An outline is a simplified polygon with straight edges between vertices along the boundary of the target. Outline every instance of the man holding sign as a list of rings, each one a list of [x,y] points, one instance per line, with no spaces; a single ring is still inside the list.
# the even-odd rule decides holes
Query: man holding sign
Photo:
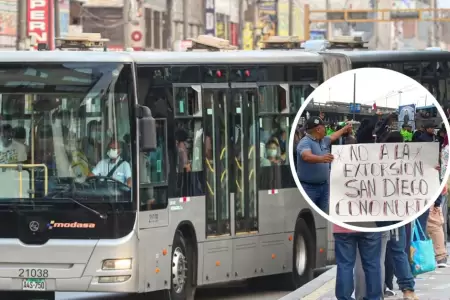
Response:
[[[322,211],[328,213],[329,193],[330,164],[335,157],[330,153],[331,144],[353,128],[348,124],[339,130],[335,132],[330,136],[326,136],[326,129],[323,120],[319,117],[310,117],[306,122],[305,127],[306,131],[306,135],[299,143],[297,147],[297,175],[302,186],[307,195]]]
[[[434,196],[440,185],[438,173],[435,167],[438,163],[439,147],[438,143],[380,143],[378,144],[362,144],[339,146],[333,147],[332,152],[335,158],[331,167],[330,216],[342,222],[395,221],[401,221],[415,215],[431,201],[434,201]]]

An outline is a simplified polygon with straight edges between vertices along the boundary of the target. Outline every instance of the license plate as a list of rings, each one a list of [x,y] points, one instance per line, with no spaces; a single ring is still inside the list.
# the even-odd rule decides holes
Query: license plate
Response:
[[[24,279],[22,284],[22,288],[23,290],[34,291],[45,291],[46,289],[46,283],[44,279]]]

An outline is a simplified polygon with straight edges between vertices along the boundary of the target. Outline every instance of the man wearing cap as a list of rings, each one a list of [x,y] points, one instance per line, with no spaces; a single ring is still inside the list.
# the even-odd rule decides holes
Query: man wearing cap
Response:
[[[120,143],[113,141],[109,145],[107,154],[108,158],[101,160],[95,167],[92,171],[91,176],[102,176],[109,177],[129,186],[130,188],[132,183],[131,178],[131,169],[130,164],[126,161],[120,156],[121,152]]]
[[[423,126],[423,131],[417,139],[417,142],[434,142],[436,141],[435,137],[434,130],[435,127],[433,123],[425,123]]]
[[[306,122],[305,126],[306,132],[306,136],[301,140],[297,146],[297,176],[304,190],[310,199],[323,211],[328,213],[329,193],[329,180],[330,164],[333,160],[333,155],[330,153],[331,143],[337,140],[344,134],[351,130],[351,125],[348,124],[331,135],[327,137],[324,121],[319,117],[310,117]]]

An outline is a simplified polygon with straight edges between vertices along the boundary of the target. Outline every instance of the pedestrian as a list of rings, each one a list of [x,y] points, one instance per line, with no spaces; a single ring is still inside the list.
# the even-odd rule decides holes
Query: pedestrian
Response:
[[[418,299],[415,293],[415,281],[411,271],[409,260],[409,251],[405,251],[407,240],[405,225],[389,232],[388,233],[388,240],[386,246],[386,250],[385,257],[382,261],[385,266],[384,280],[385,288],[384,292],[385,296],[395,296],[393,285],[393,280],[394,274],[397,279],[397,283],[403,294],[403,299],[408,300],[413,300]],[[404,135],[400,132],[394,131],[389,133],[383,142],[386,143],[402,143],[404,139]],[[377,222],[378,227],[387,226],[397,223],[395,222]]]
[[[401,132],[400,132],[403,137],[403,141],[406,142],[411,142],[413,137],[412,128],[410,124],[404,124],[403,123]]]
[[[449,162],[449,139],[448,137],[446,128],[444,123],[442,123],[441,127],[441,131],[443,134],[443,141],[441,147],[441,165],[440,176],[441,180],[444,180],[446,171],[447,171],[447,167]],[[448,217],[447,219],[448,209],[448,193],[447,195],[443,195],[441,206],[444,219],[444,223],[443,225],[445,242],[447,242],[448,235],[447,228],[447,223]],[[450,183],[450,178],[449,181]]]
[[[435,142],[436,139],[435,138],[434,128],[435,128],[434,124],[430,122],[431,123],[426,123],[423,125],[423,129],[420,134],[416,139],[417,142]],[[414,135],[413,138],[414,140]]]
[[[297,176],[305,192],[318,208],[327,213],[328,213],[329,195],[330,164],[333,160],[333,156],[330,152],[331,148],[331,143],[339,139],[345,133],[351,129],[351,125],[346,125],[341,130],[334,132],[331,136],[326,136],[325,125],[323,120],[319,117],[310,117],[306,122],[305,126],[306,134],[305,138],[301,139],[297,146],[296,152],[297,156]]]
[[[354,280],[354,270],[356,261],[357,249],[360,253],[365,281],[365,296],[364,300],[379,300],[383,298],[381,275],[381,266],[379,258],[381,255],[381,232],[353,232],[334,224],[333,228],[335,243],[335,255],[337,268],[335,294],[337,300],[350,300],[355,289]]]
[[[418,142],[420,137],[425,131],[424,124],[420,124],[422,125],[413,133],[412,140],[412,142]]]

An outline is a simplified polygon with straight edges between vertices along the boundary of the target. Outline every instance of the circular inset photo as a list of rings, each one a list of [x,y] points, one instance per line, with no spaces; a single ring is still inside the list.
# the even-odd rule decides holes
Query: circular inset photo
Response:
[[[305,200],[321,215],[330,222],[350,230],[365,232],[379,232],[397,228],[413,221],[427,211],[430,207],[439,203],[446,191],[446,184],[450,173],[448,157],[448,135],[449,124],[443,110],[434,97],[426,88],[413,79],[395,71],[377,68],[364,68],[345,72],[333,77],[321,85],[312,93],[301,107],[294,120],[288,143],[295,146],[289,154],[289,160],[294,179]]]

